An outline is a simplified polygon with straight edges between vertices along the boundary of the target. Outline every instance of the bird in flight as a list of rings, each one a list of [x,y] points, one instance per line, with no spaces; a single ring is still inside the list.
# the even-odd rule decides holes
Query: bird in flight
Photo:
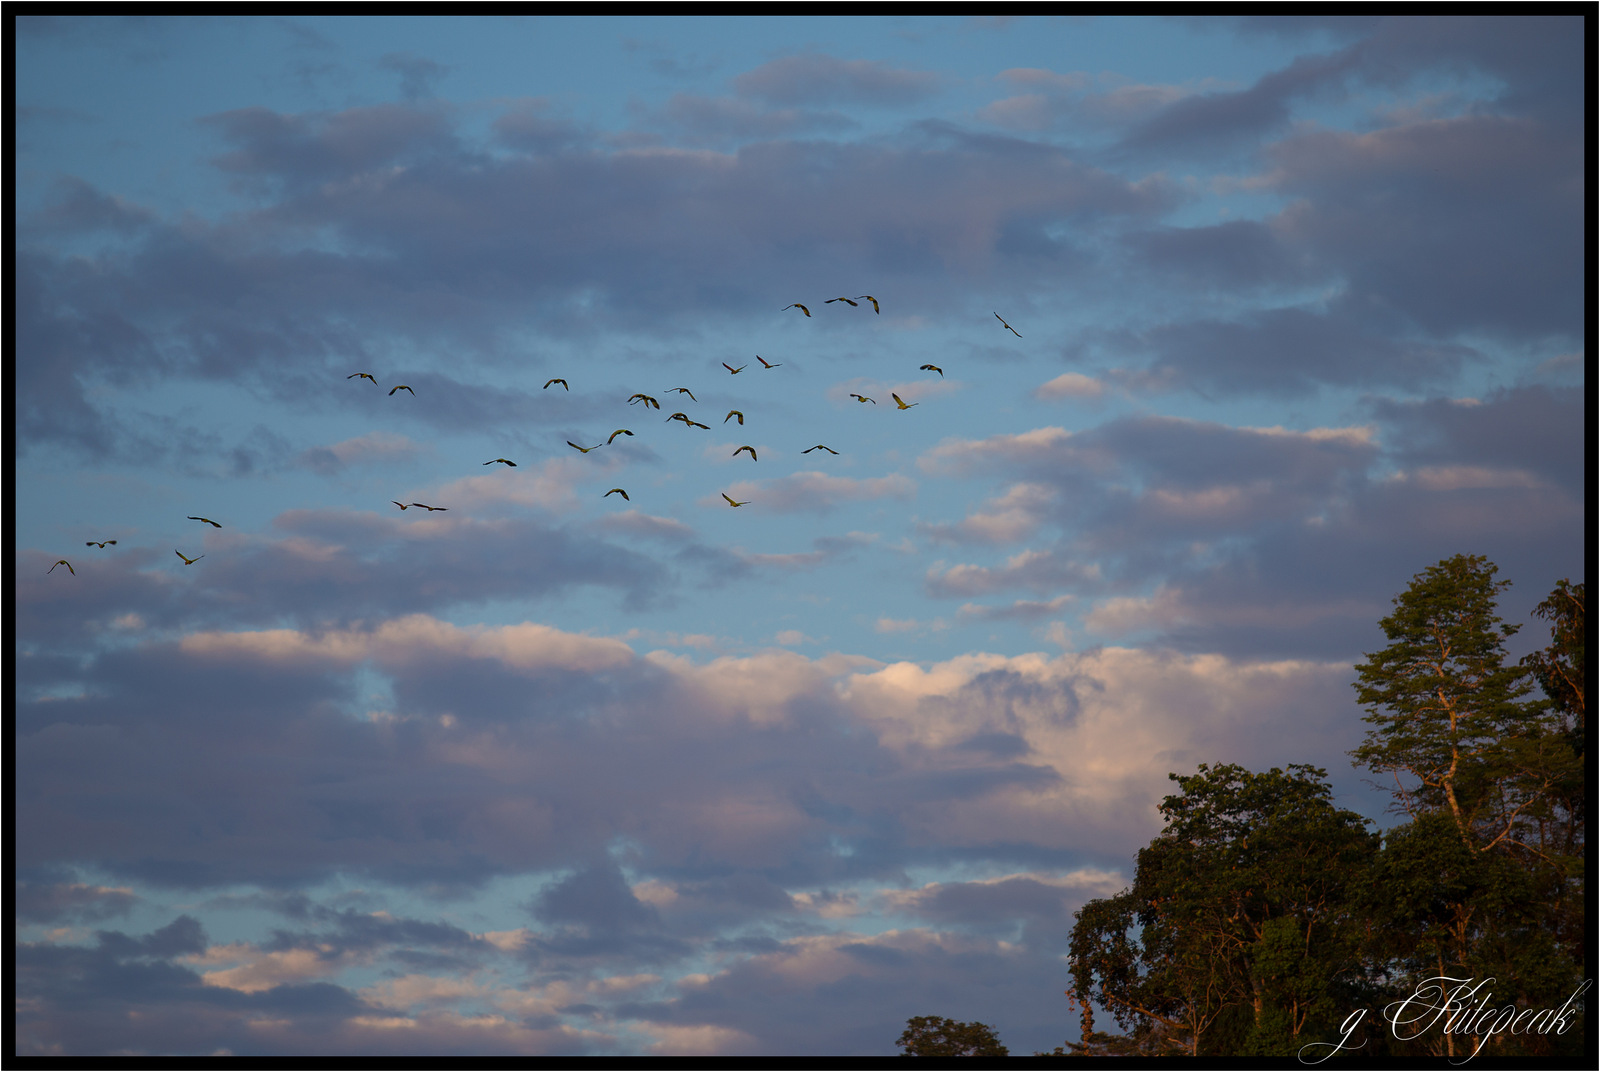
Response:
[[[751,500],[741,501],[735,501],[725,493],[722,493],[722,497],[733,507],[737,507],[748,504]]]
[[[584,447],[574,443],[571,441],[566,441],[568,445],[584,453],[587,453],[592,450],[603,444],[597,444],[593,447]]]
[[[1019,338],[1022,338],[1018,332],[1001,317],[996,313],[994,314],[1007,330],[1009,330]]]
[[[412,502],[411,506],[425,509],[431,512],[438,511],[447,511],[449,508],[437,507],[433,507],[426,504],[416,502]]]
[[[114,545],[118,542],[114,539],[102,542],[90,541],[86,542],[86,546],[96,546],[102,549],[108,545]]]
[[[179,551],[175,550],[175,554],[183,560],[185,565],[191,565],[195,562],[204,557],[204,555],[198,556],[192,559],[185,556]]]
[[[550,378],[544,385],[542,389],[546,389],[552,384],[560,383],[564,389],[570,392],[570,388],[566,380],[562,378]]]
[[[942,379],[943,375],[942,368],[932,364],[923,364],[920,368],[921,370],[934,371],[938,373]]]
[[[647,407],[659,410],[660,406],[658,401],[651,396],[641,393],[636,393],[629,398],[628,402],[629,406],[635,404],[642,399]]]
[[[779,311],[785,311],[789,308],[799,308],[807,317],[811,317],[809,310],[805,305],[798,303],[794,303],[789,306],[784,307],[784,309]]]
[[[729,419],[736,417],[738,418],[738,422],[741,427],[744,423],[744,415],[742,412],[732,408],[728,413],[724,420],[724,424]]]
[[[834,302],[842,301],[854,307],[858,307],[858,302],[847,297],[838,297],[838,298],[826,300],[825,304],[830,304]]]
[[[758,355],[756,355],[758,361],[760,361],[765,368],[769,369],[771,368],[780,367],[781,363],[770,363],[766,361]]]
[[[391,500],[392,504],[397,505],[403,512],[409,508],[407,504],[404,504],[397,501]]]
[[[634,435],[630,430],[624,429],[619,429],[614,431],[606,441],[608,446],[618,435],[626,435],[630,437]]]
[[[415,396],[415,392],[410,386],[402,384],[392,388],[389,394],[391,396],[399,390],[404,389]]]
[[[603,497],[609,497],[609,495],[614,493],[619,494],[623,497],[625,501],[631,501],[626,491],[620,488],[614,488],[607,491]]]
[[[368,379],[377,385],[377,382],[375,378],[372,374],[364,372],[359,372],[357,373],[346,377],[348,378],[356,378],[358,377]]]
[[[875,313],[881,314],[878,301],[873,296],[867,295],[861,295],[857,298],[870,301],[873,305]]]
[[[497,458],[482,464],[486,466],[497,463],[501,463],[511,467],[516,467],[516,463],[503,458]]]
[[[61,565],[66,565],[68,568],[70,573],[75,576],[75,571],[68,560],[63,559],[58,561],[47,571],[47,575],[53,572],[54,568]]]
[[[834,455],[838,455],[840,453],[822,444],[817,445],[801,452],[804,453],[809,453],[818,449],[822,449]]]
[[[198,520],[206,523],[220,529],[222,526],[218,523],[212,520],[202,517],[188,516],[187,519]]]
[[[671,421],[678,420],[689,424],[690,420],[685,413],[677,412],[667,418],[664,423],[670,423]]]
[[[891,393],[891,396],[896,403],[899,409],[904,410],[921,404],[919,403],[905,403],[897,394]]]
[[[861,394],[851,393],[851,397],[862,403],[873,402],[871,403],[876,404],[875,400]]]
[[[729,370],[731,374],[736,374],[744,370],[748,365],[743,365],[736,369],[724,361],[722,366]]]
[[[753,461],[758,460],[756,452],[752,446],[744,445],[735,450],[732,456],[736,457],[739,453],[748,451]]]
[[[689,388],[685,387],[680,387],[673,389],[668,389],[667,393],[677,393],[688,394],[691,400],[698,401]]]

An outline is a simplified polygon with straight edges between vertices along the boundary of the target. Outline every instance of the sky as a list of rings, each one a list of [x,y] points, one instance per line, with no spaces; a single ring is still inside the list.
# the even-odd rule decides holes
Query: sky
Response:
[[[1078,1035],[1065,956],[1074,910],[1124,889],[1176,775],[1206,763],[1324,767],[1340,804],[1387,826],[1389,796],[1347,758],[1365,734],[1351,666],[1386,643],[1377,624],[1416,573],[1459,553],[1497,564],[1514,658],[1549,639],[1530,611],[1562,579],[1586,579],[1586,25],[1582,18],[217,18],[24,18],[14,33],[14,840],[18,1053],[888,1054],[909,1016],[985,1021],[1019,1054]]]

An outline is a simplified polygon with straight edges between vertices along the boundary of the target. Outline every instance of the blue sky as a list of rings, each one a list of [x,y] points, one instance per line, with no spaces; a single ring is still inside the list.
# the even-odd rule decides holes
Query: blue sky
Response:
[[[1584,579],[1584,22],[1580,19],[22,19],[16,32],[16,567],[19,1048],[24,1052],[887,1053],[910,1015],[986,1020],[1017,1053],[1050,1048],[1077,1028],[1061,994],[1073,910],[1122,889],[1171,783],[1203,762],[1326,766],[1344,805],[1388,821],[1345,755],[1363,737],[1350,664],[1383,643],[1376,623],[1414,574],[1455,553],[1487,554],[1513,582],[1501,611],[1519,623],[1560,578]]]

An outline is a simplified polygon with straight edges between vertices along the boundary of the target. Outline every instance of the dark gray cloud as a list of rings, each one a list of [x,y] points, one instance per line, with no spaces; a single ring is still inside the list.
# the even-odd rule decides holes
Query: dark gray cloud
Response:
[[[397,74],[400,81],[400,93],[405,100],[412,101],[433,97],[438,83],[452,68],[411,52],[385,53],[378,61],[379,67]]]
[[[1268,223],[1240,220],[1211,226],[1184,228],[1171,227],[1128,235],[1128,245],[1144,269],[1180,278],[1186,286],[1203,290],[1234,291],[1265,287],[1299,287],[1317,278],[1319,271],[1301,252],[1284,244]]]
[[[1585,450],[1581,388],[1500,390],[1476,404],[1435,398],[1419,402],[1373,401],[1378,427],[1298,433],[1240,428],[1161,417],[1122,418],[1072,436],[1035,433],[938,448],[935,470],[995,472],[1057,491],[1018,505],[1055,538],[994,565],[960,564],[929,571],[926,589],[936,597],[965,598],[1019,590],[1043,599],[1068,595],[1100,600],[1089,623],[1109,635],[1145,634],[1183,650],[1285,657],[1354,658],[1372,646],[1374,625],[1415,572],[1455,553],[1485,554],[1537,593],[1581,564]],[[1150,577],[1165,578],[1153,592]]]
[[[641,114],[641,121],[646,125],[666,130],[679,140],[695,145],[730,145],[752,140],[787,137],[810,132],[838,133],[856,124],[841,113],[789,108],[768,108],[739,97],[717,97],[686,93],[673,94],[658,110]]]
[[[411,613],[514,596],[537,599],[589,584],[618,591],[627,606],[646,606],[666,597],[668,581],[656,560],[578,531],[533,520],[414,520],[407,516],[294,510],[277,521],[289,539],[244,543],[224,532],[208,538],[198,532],[185,554],[206,553],[206,562],[184,573],[176,587],[163,579],[172,549],[129,546],[113,558],[85,560],[94,582],[68,589],[47,573],[50,556],[39,551],[24,555],[17,601],[17,627],[29,643],[47,645],[87,640],[121,616],[134,613],[146,626],[165,627],[226,620],[236,625],[282,621],[327,623]],[[440,546],[441,525],[451,534]],[[434,527],[413,532],[418,523]]]
[[[940,88],[941,77],[933,72],[894,68],[878,61],[844,60],[821,54],[808,53],[774,60],[737,76],[733,84],[740,94],[761,99],[782,106],[844,104],[881,105],[905,105],[930,96]]]
[[[1589,487],[1585,477],[1591,457],[1586,435],[1585,392],[1581,387],[1552,388],[1535,386],[1495,390],[1481,399],[1459,400],[1436,398],[1408,402],[1373,398],[1371,409],[1387,430],[1388,450],[1400,465],[1445,467],[1486,466],[1527,474],[1547,480],[1577,501],[1584,501]]]
[[[897,1053],[893,1043],[911,1016],[945,1015],[990,1023],[1016,1054],[1052,1047],[1068,1034],[1066,1002],[1059,995],[1067,981],[1057,949],[1006,951],[987,941],[944,938],[922,931],[903,931],[894,936],[816,941],[749,958],[667,1003],[619,1007],[617,1012],[664,1024],[715,1025],[746,1036],[726,1044],[735,1052],[774,1054],[822,1053],[885,1056]],[[800,1009],[815,1010],[802,1017],[779,1011]]]
[[[329,372],[386,368],[390,345],[496,353],[506,332],[592,333],[602,311],[617,325],[685,332],[710,307],[722,315],[771,311],[772,294],[837,279],[842,264],[872,264],[878,277],[923,280],[912,292],[930,309],[954,297],[964,278],[996,273],[1037,284],[1041,275],[1081,273],[1087,260],[1053,225],[1089,212],[1140,220],[1171,203],[1162,184],[1132,184],[1043,147],[929,126],[906,141],[853,144],[763,142],[728,156],[677,151],[548,150],[569,138],[524,108],[503,116],[501,137],[537,146],[547,155],[486,158],[459,146],[446,113],[436,108],[386,105],[321,115],[285,115],[258,108],[226,112],[207,121],[234,148],[218,157],[218,167],[267,198],[266,207],[210,225],[147,223],[120,252],[73,258],[22,249],[16,265],[20,441],[67,443],[104,455],[133,434],[88,402],[84,384],[102,377],[120,385],[173,376],[239,380],[300,405],[323,397]],[[425,419],[473,423],[488,419],[492,392],[475,390],[452,411],[449,376],[437,373]],[[79,224],[130,221],[113,196],[74,182],[71,199]],[[502,416],[526,417],[531,402],[507,394]],[[320,229],[332,240],[307,249],[305,236]],[[589,312],[568,304],[581,294]]]
[[[1579,16],[1517,19],[1514,33],[1503,17],[1415,17],[1371,19],[1238,19],[1242,29],[1293,37],[1320,32],[1352,42],[1337,52],[1302,56],[1243,90],[1183,97],[1134,129],[1122,140],[1123,153],[1214,154],[1248,147],[1289,124],[1292,105],[1327,95],[1341,100],[1353,81],[1400,89],[1432,71],[1457,72],[1465,68],[1503,80],[1505,87],[1493,105],[1509,114],[1536,116],[1560,123],[1581,139],[1583,47],[1585,29]]]
[[[1120,152],[1128,154],[1216,155],[1251,147],[1263,136],[1287,125],[1291,117],[1290,105],[1301,98],[1336,89],[1358,61],[1358,49],[1354,47],[1335,54],[1297,57],[1287,68],[1267,74],[1246,90],[1224,93],[1206,93],[1182,97],[1136,127],[1121,141]]]
[[[71,880],[68,873],[48,868],[39,872],[33,879],[21,878],[16,883],[13,903],[15,916],[20,921],[39,923],[71,922],[84,923],[128,914],[140,899],[128,889],[100,887]]]
[[[1376,330],[1353,313],[1321,313],[1301,308],[1287,307],[1254,311],[1233,320],[1206,319],[1162,325],[1124,338],[1121,345],[1151,354],[1150,374],[1199,392],[1288,397],[1310,393],[1323,386],[1382,386],[1417,390],[1450,382],[1477,353],[1468,346],[1426,338],[1411,339]]]
[[[1381,324],[1397,314],[1431,332],[1443,334],[1479,329],[1530,341],[1554,336],[1575,342],[1582,334],[1583,299],[1569,281],[1582,276],[1585,255],[1581,227],[1584,151],[1582,137],[1536,121],[1488,115],[1467,115],[1459,118],[1409,124],[1362,134],[1310,131],[1287,138],[1271,147],[1274,187],[1297,200],[1274,223],[1284,242],[1340,273],[1348,288],[1338,304],[1352,317]]]
[[[57,231],[75,233],[106,231],[129,233],[140,231],[154,221],[154,216],[148,209],[115,196],[104,194],[82,180],[72,176],[61,176],[56,181],[57,197],[26,220],[25,226],[30,230]]]

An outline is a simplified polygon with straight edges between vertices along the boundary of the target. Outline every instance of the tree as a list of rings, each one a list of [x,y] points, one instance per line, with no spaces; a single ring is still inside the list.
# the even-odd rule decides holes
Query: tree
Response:
[[[1362,980],[1355,966],[1360,929],[1351,909],[1352,896],[1378,846],[1359,815],[1333,806],[1325,771],[1303,764],[1256,774],[1235,765],[1201,766],[1193,776],[1171,775],[1183,791],[1162,801],[1167,827],[1138,857],[1134,884],[1117,897],[1089,902],[1078,914],[1070,944],[1075,997],[1085,1008],[1084,1037],[1078,1052],[1106,1052],[1107,1039],[1094,1033],[1087,1003],[1096,996],[1145,1053],[1212,1052],[1292,1053],[1308,1033],[1317,1038],[1347,1014]]]
[[[1009,1050],[999,1040],[991,1026],[979,1022],[965,1023],[939,1017],[914,1017],[907,1020],[907,1028],[896,1042],[906,1056],[1009,1056]]]
[[[1398,999],[1420,980],[1439,975],[1494,981],[1497,997],[1533,1008],[1561,1002],[1579,980],[1584,956],[1582,885],[1584,790],[1582,731],[1584,687],[1583,588],[1563,582],[1536,613],[1554,622],[1551,647],[1508,667],[1503,643],[1519,628],[1499,620],[1495,596],[1510,583],[1493,579],[1497,568],[1483,557],[1458,555],[1417,574],[1380,624],[1391,644],[1357,665],[1357,692],[1370,727],[1361,747],[1350,753],[1358,765],[1392,776],[1397,805],[1411,820],[1389,831],[1361,906],[1370,930],[1365,953],[1375,970],[1390,977]],[[1491,1051],[1537,1053],[1552,1040],[1493,1038]],[[1416,1043],[1453,1058],[1465,1041],[1434,1031]],[[1534,677],[1543,685],[1548,699],[1529,698]]]
[[[1356,689],[1370,728],[1362,745],[1351,753],[1357,763],[1393,777],[1400,808],[1412,818],[1430,810],[1448,810],[1459,836],[1472,852],[1485,850],[1513,837],[1523,813],[1539,797],[1542,761],[1533,730],[1538,706],[1522,702],[1530,689],[1525,668],[1505,665],[1504,643],[1519,627],[1502,623],[1495,609],[1496,594],[1511,582],[1493,580],[1497,567],[1481,556],[1456,555],[1415,576],[1406,591],[1394,599],[1394,612],[1379,623],[1391,644],[1357,665]]]

